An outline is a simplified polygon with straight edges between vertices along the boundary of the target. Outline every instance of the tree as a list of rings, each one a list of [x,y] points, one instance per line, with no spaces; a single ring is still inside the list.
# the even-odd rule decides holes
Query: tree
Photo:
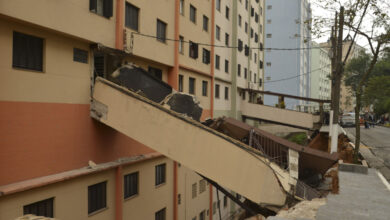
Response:
[[[360,80],[355,83],[356,88],[355,92],[356,96],[355,119],[356,127],[356,135],[354,156],[355,162],[357,162],[360,144],[360,122],[359,118],[361,106],[361,100],[363,93],[363,87],[371,74],[378,60],[379,55],[390,42],[390,4],[385,1],[375,0],[317,0],[317,4],[327,9],[336,9],[341,6],[345,6],[345,26],[348,27],[348,31],[354,33],[353,42],[359,36],[365,39],[368,44],[370,53],[372,57],[366,69],[361,74]],[[353,43],[352,43],[344,59],[343,64],[344,65],[350,53]],[[341,70],[338,74],[342,74],[343,68]]]
[[[374,111],[376,115],[381,115],[385,113],[390,112],[390,75],[386,76],[382,75],[383,76],[377,76],[371,77],[366,86],[363,98],[363,103],[366,105],[371,105],[371,103],[374,107]]]

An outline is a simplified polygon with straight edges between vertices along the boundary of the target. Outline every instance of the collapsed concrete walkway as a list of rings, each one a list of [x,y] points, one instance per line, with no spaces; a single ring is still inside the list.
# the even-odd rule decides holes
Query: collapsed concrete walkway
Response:
[[[350,219],[357,220],[361,219],[368,220],[366,219],[375,220],[388,220],[390,217],[390,191],[382,181],[378,175],[376,169],[369,169],[367,174],[340,171],[339,174],[340,194],[330,194],[327,198],[327,203],[319,208],[316,219],[318,220],[341,219],[346,220]]]

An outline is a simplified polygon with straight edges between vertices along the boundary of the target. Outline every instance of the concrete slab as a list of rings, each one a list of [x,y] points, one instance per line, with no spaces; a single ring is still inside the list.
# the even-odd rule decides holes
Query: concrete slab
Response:
[[[367,174],[368,172],[368,167],[360,165],[354,164],[350,164],[342,163],[340,164],[339,165],[339,171],[349,172],[356,173]]]

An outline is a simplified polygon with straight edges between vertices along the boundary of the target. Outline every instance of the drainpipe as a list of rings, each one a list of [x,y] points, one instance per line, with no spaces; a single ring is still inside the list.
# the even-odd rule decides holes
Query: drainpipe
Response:
[[[116,49],[121,50],[123,50],[123,38],[124,40],[123,34],[123,30],[124,24],[123,26],[124,14],[124,4],[123,0],[117,0],[116,3],[116,24],[115,41],[115,45]]]

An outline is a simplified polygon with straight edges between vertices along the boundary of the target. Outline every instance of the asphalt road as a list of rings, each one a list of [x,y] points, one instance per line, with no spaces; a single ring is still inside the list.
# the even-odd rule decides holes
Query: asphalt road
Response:
[[[377,158],[377,164],[373,166],[381,171],[388,180],[390,179],[390,128],[383,127],[379,126],[375,126],[374,128],[365,129],[364,127],[361,127],[361,142],[365,145],[369,147],[371,151]],[[355,128],[344,128],[350,133],[355,135]]]

